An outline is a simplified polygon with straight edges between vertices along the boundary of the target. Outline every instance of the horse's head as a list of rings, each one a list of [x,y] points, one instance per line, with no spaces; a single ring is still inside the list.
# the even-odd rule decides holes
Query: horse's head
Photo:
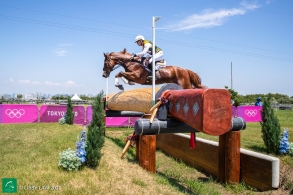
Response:
[[[110,74],[114,69],[115,65],[118,64],[123,66],[127,60],[131,57],[131,54],[127,53],[125,48],[122,52],[112,52],[108,54],[103,53],[105,58],[104,61],[103,73],[103,77],[108,78]]]
[[[116,64],[114,60],[111,58],[110,54],[105,54],[104,52],[104,58],[105,56],[104,62],[103,73],[103,77],[108,78],[110,74],[110,73],[113,69]]]

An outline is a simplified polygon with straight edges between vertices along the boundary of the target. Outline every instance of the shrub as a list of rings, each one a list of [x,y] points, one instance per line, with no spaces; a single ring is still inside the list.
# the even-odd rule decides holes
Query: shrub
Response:
[[[63,117],[59,119],[58,121],[59,125],[60,123],[61,125],[66,123],[65,119]]]
[[[274,115],[274,111],[272,105],[271,107],[270,99],[271,101],[271,96],[267,97],[269,98],[264,98],[264,100],[261,112],[262,121],[260,122],[262,133],[262,137],[268,153],[277,154],[279,154],[279,148],[281,129],[280,131],[280,126],[278,118]]]
[[[62,124],[61,125],[66,123],[66,114],[63,114],[65,115],[61,118],[60,118],[58,122],[60,123],[58,124]]]
[[[72,98],[68,97],[67,109],[66,114],[66,119],[65,117],[66,124],[68,124],[72,125],[73,123],[74,117],[73,108],[72,104],[71,99]]]
[[[69,148],[67,149],[61,153],[60,152],[60,157],[58,166],[63,168],[69,171],[76,170],[76,171],[80,168],[81,164],[80,160],[76,155],[75,151],[74,151]]]
[[[103,91],[98,94],[98,95],[95,99],[92,106],[92,120],[89,126],[88,127],[87,142],[86,153],[87,153],[86,160],[86,165],[91,168],[95,168],[98,166],[100,159],[102,156],[101,150],[104,144],[104,134],[105,130],[104,117],[104,112],[102,100],[103,95]]]

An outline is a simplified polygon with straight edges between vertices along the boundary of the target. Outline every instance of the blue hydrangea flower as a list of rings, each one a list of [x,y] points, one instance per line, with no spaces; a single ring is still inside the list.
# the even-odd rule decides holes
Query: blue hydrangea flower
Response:
[[[285,128],[283,133],[282,133],[279,146],[280,152],[282,154],[286,154],[288,149],[290,148],[289,145],[288,138],[289,134],[288,136],[288,130]]]
[[[80,159],[81,163],[84,163],[86,160],[86,150],[85,152],[86,144],[86,135],[85,126],[84,129],[81,131],[80,136],[81,137],[78,137],[76,144],[76,156]]]

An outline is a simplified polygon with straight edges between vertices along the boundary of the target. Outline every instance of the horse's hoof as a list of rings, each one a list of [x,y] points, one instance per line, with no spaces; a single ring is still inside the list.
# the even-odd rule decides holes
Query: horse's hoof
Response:
[[[123,85],[119,84],[121,85],[114,85],[117,87],[121,90],[125,90],[124,89]]]
[[[135,82],[131,81],[129,81],[129,85],[135,85]]]

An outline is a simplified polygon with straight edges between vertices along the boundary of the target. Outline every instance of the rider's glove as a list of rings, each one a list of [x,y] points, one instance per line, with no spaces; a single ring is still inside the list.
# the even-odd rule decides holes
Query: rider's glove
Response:
[[[136,55],[134,52],[131,57],[131,61]]]

